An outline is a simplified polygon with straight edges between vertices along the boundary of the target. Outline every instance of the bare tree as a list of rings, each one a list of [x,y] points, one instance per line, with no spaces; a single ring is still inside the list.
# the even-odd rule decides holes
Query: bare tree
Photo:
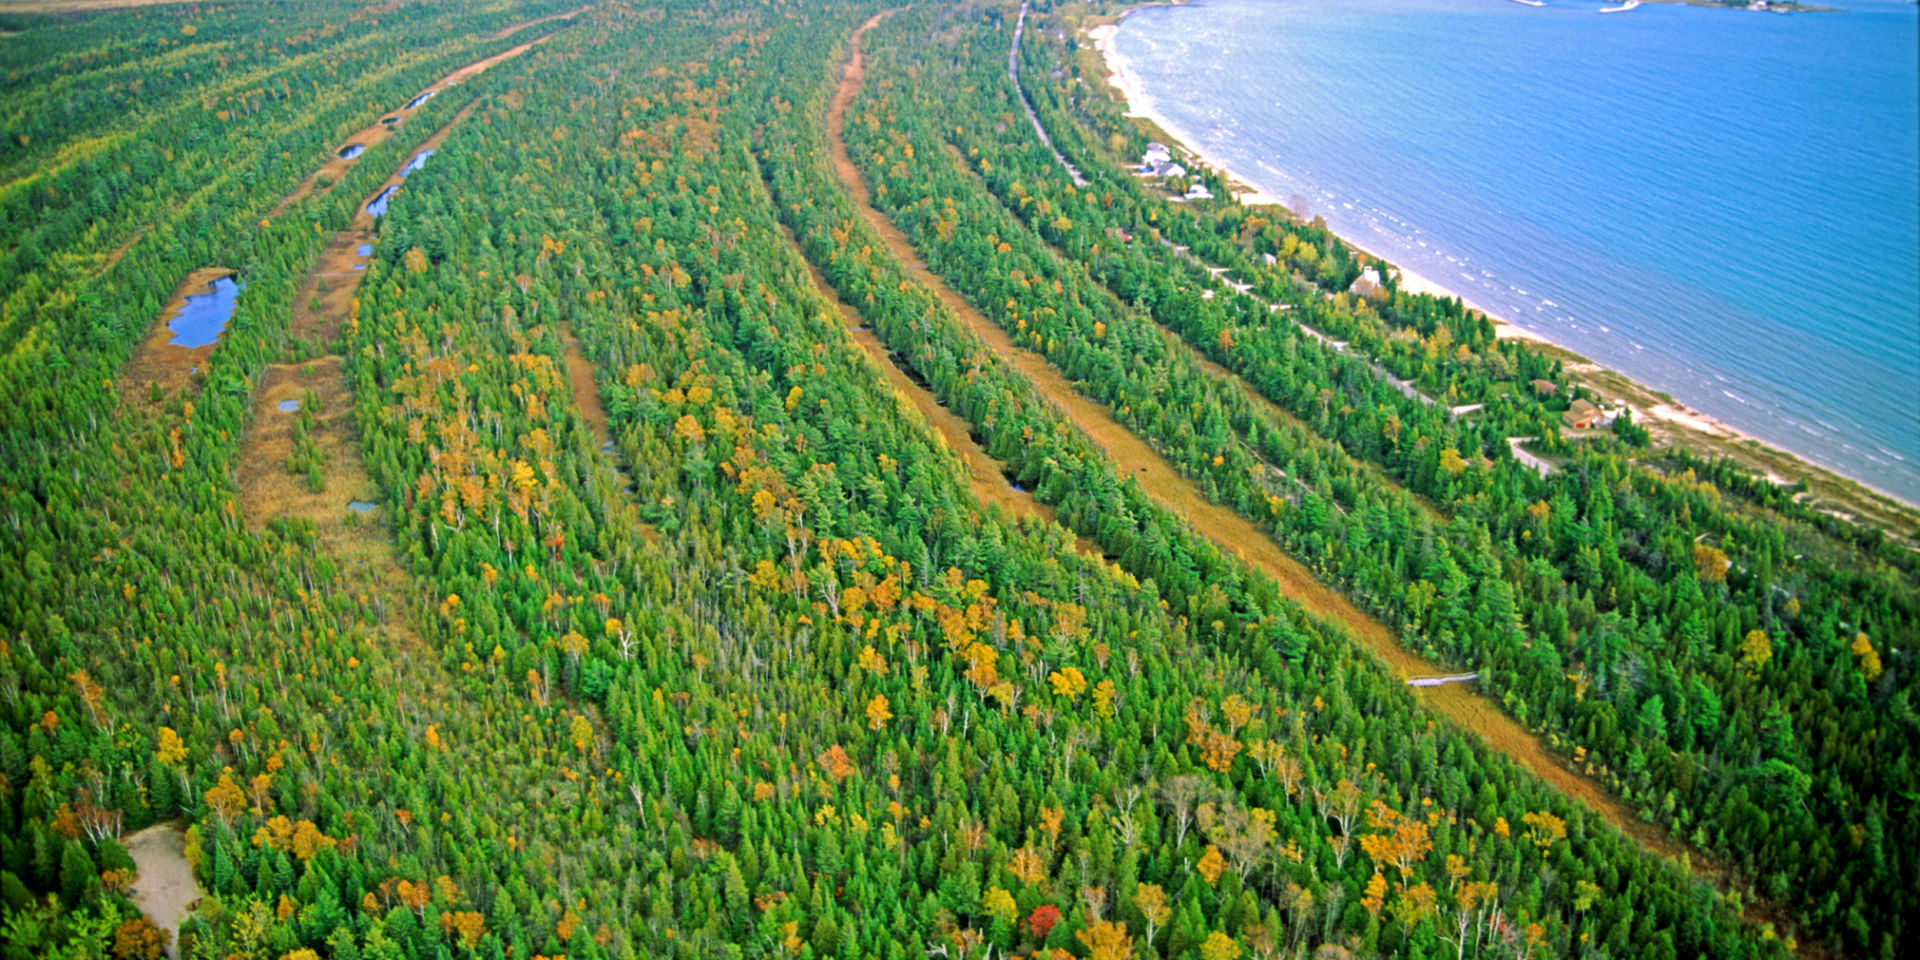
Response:
[[[1183,843],[1185,835],[1191,825],[1194,807],[1205,791],[1207,781],[1198,775],[1186,774],[1169,779],[1161,788],[1162,798],[1167,802],[1173,813],[1177,828],[1176,845]]]
[[[1216,808],[1210,804],[1200,806],[1200,823],[1208,838],[1228,859],[1243,882],[1267,855],[1277,837],[1271,812],[1256,811],[1231,802]]]
[[[1331,792],[1324,792],[1316,787],[1314,791],[1317,809],[1323,818],[1331,818],[1338,822],[1342,836],[1351,836],[1351,823],[1361,811],[1364,794],[1360,787],[1347,778],[1341,778]]]

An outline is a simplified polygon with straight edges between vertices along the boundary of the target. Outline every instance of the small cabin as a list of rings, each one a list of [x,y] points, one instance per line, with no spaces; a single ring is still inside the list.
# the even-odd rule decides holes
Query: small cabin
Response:
[[[1363,269],[1361,273],[1348,288],[1350,292],[1358,296],[1365,297],[1371,296],[1375,291],[1382,289],[1383,285],[1379,274],[1374,266],[1370,265]]]
[[[1554,396],[1557,392],[1557,386],[1554,382],[1543,379],[1533,379],[1529,385],[1534,392],[1543,396]]]
[[[1188,200],[1203,200],[1212,199],[1213,195],[1204,183],[1194,182],[1189,187],[1183,197]]]
[[[1576,399],[1562,415],[1563,423],[1572,429],[1583,430],[1604,424],[1600,422],[1602,415],[1600,408],[1585,399]]]
[[[1148,144],[1142,156],[1142,165],[1146,167],[1152,167],[1158,164],[1167,163],[1172,160],[1172,153],[1166,144],[1156,141]]]

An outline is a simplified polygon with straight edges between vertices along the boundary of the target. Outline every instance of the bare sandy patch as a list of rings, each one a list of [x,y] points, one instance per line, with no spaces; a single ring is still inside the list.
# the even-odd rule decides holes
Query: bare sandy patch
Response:
[[[132,886],[133,899],[142,912],[157,926],[167,932],[169,941],[167,952],[170,957],[179,957],[177,933],[189,907],[203,895],[185,853],[185,831],[181,821],[171,821],[154,825],[123,838],[123,843],[136,866],[137,876]]]

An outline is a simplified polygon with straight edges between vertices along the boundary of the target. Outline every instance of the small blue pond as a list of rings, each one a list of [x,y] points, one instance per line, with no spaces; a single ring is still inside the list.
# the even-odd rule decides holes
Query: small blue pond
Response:
[[[391,198],[399,189],[399,185],[391,185],[382,190],[376,198],[367,205],[366,209],[369,214],[375,217],[384,216]]]
[[[233,314],[238,294],[245,286],[228,276],[211,281],[204,293],[188,295],[178,313],[167,325],[174,335],[168,342],[172,345],[192,348],[215,343]]]
[[[396,115],[391,117],[382,118],[381,123],[385,125],[392,126],[399,124],[402,119]]]
[[[415,155],[401,171],[401,175],[404,177],[423,168],[426,162],[436,151],[432,149],[426,149]]]
[[[348,501],[347,508],[354,513],[363,514],[369,513],[377,506],[374,502],[356,499]]]
[[[374,249],[373,244],[369,243],[358,244],[356,251],[358,256],[365,257],[371,257]]]
[[[416,98],[407,105],[406,109],[412,110],[418,107],[427,100],[436,95],[437,90],[429,90]]]
[[[279,411],[285,413],[289,413],[296,412],[300,409],[301,401],[296,399],[287,399],[278,402],[276,406]]]
[[[365,148],[364,144],[350,144],[339,151],[339,157],[346,159],[354,159],[364,152]]]

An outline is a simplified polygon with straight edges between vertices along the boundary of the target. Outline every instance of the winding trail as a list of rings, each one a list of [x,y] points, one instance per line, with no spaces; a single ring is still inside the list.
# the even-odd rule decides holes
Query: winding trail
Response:
[[[1018,56],[1029,5],[1022,1],[1008,57],[1008,71],[1024,110],[1041,142],[1052,152],[1057,162],[1066,170],[1076,187],[1085,187],[1088,182],[1081,173],[1058,149],[1052,141],[1019,80]]]
[[[864,80],[863,35],[885,17],[885,11],[862,24],[850,40],[850,53],[828,111],[826,128],[832,165],[861,215],[898,261],[915,270],[918,280],[1003,359],[1031,380],[1037,389],[1117,464],[1126,465],[1148,495],[1221,547],[1277,581],[1289,596],[1314,614],[1342,626],[1401,681],[1450,673],[1401,646],[1390,630],[1319,580],[1271,540],[1264,530],[1232,510],[1211,501],[1147,443],[1117,422],[1105,407],[1085,397],[1043,357],[1014,344],[1008,335],[927,267],[903,232],[872,204],[870,190],[853,161],[844,138],[847,113]],[[1561,765],[1533,734],[1464,683],[1409,687],[1422,704],[1472,732],[1570,797],[1577,799],[1648,849],[1669,859],[1689,856],[1695,872],[1724,884],[1725,872],[1698,853],[1681,847],[1594,781]]]
[[[1512,457],[1523,465],[1538,472],[1543,478],[1549,476],[1554,470],[1553,463],[1525,449],[1523,444],[1534,441],[1538,438],[1530,436],[1524,437],[1509,437],[1507,441]]]

